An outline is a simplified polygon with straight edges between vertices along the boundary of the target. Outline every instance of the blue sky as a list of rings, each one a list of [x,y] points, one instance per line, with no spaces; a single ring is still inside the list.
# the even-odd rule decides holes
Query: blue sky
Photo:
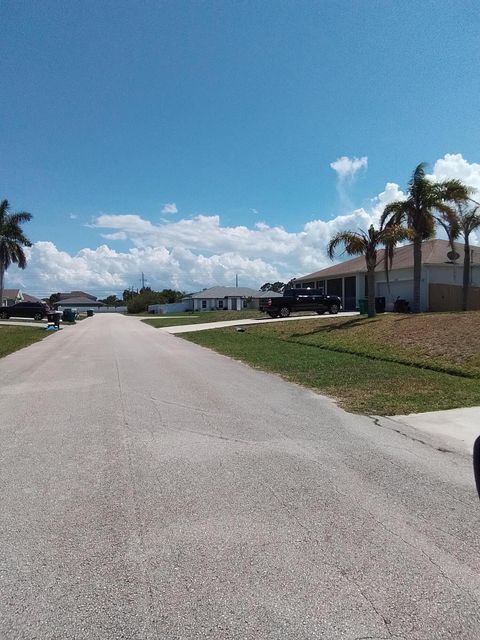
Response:
[[[160,225],[164,203],[175,203],[178,212],[166,214],[170,221],[191,221],[197,215],[218,216],[220,228],[253,227],[258,222],[299,235],[310,220],[328,220],[362,206],[366,211],[389,181],[404,186],[415,164],[425,159],[433,164],[447,154],[459,154],[469,163],[480,161],[480,74],[480,7],[477,1],[365,2],[139,2],[15,2],[4,0],[0,6],[2,99],[0,103],[0,197],[8,197],[14,209],[27,209],[36,216],[27,229],[33,241],[48,242],[72,257],[84,249],[96,250],[102,244],[123,255],[152,248],[147,239],[117,223],[108,232],[97,224],[99,216],[134,215],[154,225]],[[229,281],[232,269],[262,279],[264,273],[234,260],[235,249],[202,244],[203,222],[199,223],[199,245],[192,240],[186,250],[209,258],[229,254],[224,276]],[[331,163],[341,156],[369,159],[340,193]],[[23,274],[25,284],[42,288],[59,284],[45,266],[34,265],[36,270]],[[289,269],[308,269],[309,264],[278,261],[264,276],[285,275]],[[188,275],[194,265],[174,281],[185,286],[223,277],[212,269],[197,281]],[[108,281],[87,277],[84,284],[97,289],[121,286],[119,278]],[[156,272],[152,262],[152,284],[168,284],[168,266]],[[156,249],[179,250],[174,237],[163,246],[157,235]],[[253,260],[265,258],[258,247],[258,255],[239,252],[239,258]],[[125,281],[134,276],[127,271],[122,272]],[[101,237],[116,232],[117,239]]]

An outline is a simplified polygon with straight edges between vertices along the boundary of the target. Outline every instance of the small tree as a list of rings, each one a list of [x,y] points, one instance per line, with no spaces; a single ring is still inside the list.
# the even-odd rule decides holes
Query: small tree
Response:
[[[23,248],[32,246],[31,242],[23,233],[21,226],[24,222],[28,222],[32,219],[32,215],[27,212],[10,213],[9,201],[3,200],[0,204],[0,308],[3,304],[4,292],[4,278],[5,272],[12,263],[16,264],[20,269],[25,269],[27,263],[25,254]]]
[[[337,233],[331,240],[328,246],[328,256],[333,259],[338,246],[344,246],[344,253],[353,256],[364,255],[367,269],[368,299],[368,317],[376,316],[375,301],[375,272],[378,262],[378,250],[380,246],[385,246],[384,258],[385,268],[388,276],[388,270],[392,263],[394,250],[397,243],[410,237],[411,233],[401,225],[393,225],[389,227],[377,230],[371,225],[367,231],[361,230],[357,232],[345,231]]]
[[[480,228],[480,205],[471,200],[469,204],[459,203],[454,215],[443,216],[439,221],[446,231],[450,243],[453,251],[455,251],[454,242],[458,237],[462,236],[464,240],[463,282],[462,285],[462,310],[467,311],[469,304],[471,260],[470,241],[470,237],[471,233]]]

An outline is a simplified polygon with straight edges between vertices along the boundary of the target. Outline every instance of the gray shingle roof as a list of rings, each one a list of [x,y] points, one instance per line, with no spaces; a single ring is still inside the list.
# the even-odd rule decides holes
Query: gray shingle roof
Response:
[[[104,306],[104,304],[96,300],[92,300],[91,298],[81,297],[77,297],[75,298],[71,298],[63,299],[56,303],[56,305],[61,306],[79,306],[79,305],[95,307],[96,306]]]
[[[213,299],[229,297],[258,297],[259,292],[256,290],[244,287],[225,287],[217,286],[192,294],[191,298],[196,299]]]

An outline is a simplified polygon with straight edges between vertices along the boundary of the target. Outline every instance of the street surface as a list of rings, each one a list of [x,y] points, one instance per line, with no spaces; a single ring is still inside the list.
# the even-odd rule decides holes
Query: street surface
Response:
[[[434,436],[402,435],[400,424],[346,414],[330,400],[155,329],[133,318],[105,313],[0,360],[1,488],[0,565],[0,639],[31,640],[197,640],[205,638],[223,640],[363,640],[478,640],[480,636],[480,503],[474,491],[470,456],[443,450]]]

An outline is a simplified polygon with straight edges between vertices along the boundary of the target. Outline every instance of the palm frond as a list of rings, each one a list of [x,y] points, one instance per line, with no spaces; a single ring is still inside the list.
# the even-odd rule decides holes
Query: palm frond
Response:
[[[426,172],[426,168],[429,164],[425,162],[420,162],[417,166],[414,171],[411,179],[408,186],[412,187],[416,185],[421,181],[425,179]]]
[[[364,253],[365,249],[365,238],[361,233],[344,231],[342,232],[338,232],[330,241],[327,248],[327,252],[330,259],[334,259],[336,249],[343,244],[344,248],[343,253],[347,253],[349,255],[360,255]]]
[[[394,225],[398,225],[405,221],[408,216],[408,208],[409,206],[408,201],[396,201],[386,205],[382,214],[380,221],[380,226],[382,229],[385,225],[390,226]]]

